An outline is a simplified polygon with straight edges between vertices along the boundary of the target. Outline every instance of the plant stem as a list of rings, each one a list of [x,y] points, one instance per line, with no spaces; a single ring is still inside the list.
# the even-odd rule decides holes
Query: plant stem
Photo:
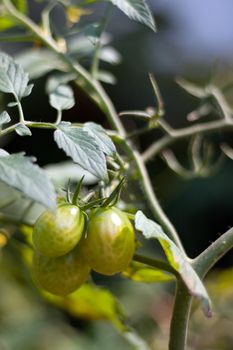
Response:
[[[228,121],[224,119],[225,120],[219,120],[211,122],[201,123],[188,127],[175,130],[171,128],[168,135],[166,135],[151,145],[143,154],[143,159],[145,163],[150,160],[164,149],[176,142],[178,140],[184,139],[189,136],[193,136],[199,134],[204,134],[213,132],[221,130],[233,130],[233,120]]]
[[[153,189],[146,167],[139,152],[135,149],[133,145],[121,138],[114,136],[113,139],[117,142],[121,144],[126,152],[130,158],[134,160],[143,192],[151,209],[152,213],[159,223],[163,226],[164,230],[183,252],[186,256],[184,249],[177,232],[175,228],[166,215],[163,210],[159,203],[158,199]]]
[[[188,292],[186,287],[181,279],[177,279],[176,292],[175,300],[170,328],[169,350],[185,350],[186,348],[187,334],[188,324],[190,313],[192,298]]]
[[[187,331],[189,320],[192,298],[189,294],[186,287],[178,277],[177,284],[176,295],[171,325],[170,332],[170,337],[169,350],[185,350],[186,339],[187,335]],[[193,267],[196,271],[201,279],[203,279],[207,273],[213,266],[224,255],[233,248],[233,228],[231,228],[220,237],[203,252],[195,259],[191,263]]]
[[[226,232],[222,235],[204,251],[195,259],[193,261],[193,266],[197,272],[200,277],[203,278],[212,267],[219,260],[230,250],[233,248],[233,227]]]
[[[133,260],[147,265],[153,267],[170,273],[176,276],[178,275],[177,271],[173,269],[174,268],[165,261],[157,259],[144,256],[139,254],[135,254],[133,258]]]
[[[109,2],[107,6],[106,11],[100,23],[100,35],[97,42],[95,47],[94,54],[91,67],[91,75],[93,79],[98,79],[98,74],[99,58],[99,54],[101,47],[101,38],[102,34],[106,28],[107,24],[112,8],[112,3]]]

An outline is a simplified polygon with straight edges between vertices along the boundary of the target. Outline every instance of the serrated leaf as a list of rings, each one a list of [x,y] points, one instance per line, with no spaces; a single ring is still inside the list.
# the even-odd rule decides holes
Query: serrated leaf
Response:
[[[88,122],[84,124],[84,128],[83,129],[88,132],[89,135],[94,138],[99,147],[105,154],[110,156],[115,154],[116,153],[116,149],[114,144],[111,139],[107,134],[105,130],[102,126],[97,124],[93,122]]]
[[[0,91],[7,93],[11,93],[20,100],[24,97],[28,95],[31,90],[31,85],[28,86],[29,79],[28,74],[29,73],[25,73],[23,69],[19,64],[15,63],[11,57],[3,53],[0,53],[0,74],[1,78],[0,83]]]
[[[32,135],[31,131],[27,126],[23,124],[19,124],[15,129],[16,133],[21,136],[30,136]]]
[[[50,105],[54,108],[59,111],[71,109],[75,104],[75,102],[73,92],[71,88],[67,85],[60,85],[49,95],[49,99]]]
[[[174,278],[172,275],[159,269],[153,268],[146,265],[138,262],[132,261],[129,266],[122,274],[125,277],[137,282],[144,282],[148,283],[161,282],[165,282],[173,280]]]
[[[107,320],[113,323],[116,327],[122,331],[126,328],[122,321],[122,312],[118,303],[114,296],[113,296],[109,290],[95,286],[95,285],[84,284],[83,286],[73,293],[65,297],[58,297],[47,293],[43,293],[46,299],[57,306],[65,310],[74,317],[78,317],[89,320]]]
[[[0,115],[0,126],[4,124],[6,124],[10,122],[11,120],[11,119],[7,111],[3,111]]]
[[[135,216],[135,228],[142,232],[145,238],[149,239],[153,238],[158,239],[165,253],[170,264],[179,274],[185,284],[191,295],[197,298],[201,303],[202,308],[206,316],[209,317],[211,316],[211,304],[206,290],[201,280],[184,255],[171,239],[165,234],[161,226],[149,219],[140,211],[138,211]]]
[[[32,163],[32,159],[25,156],[22,152],[17,154],[7,155],[0,156],[0,181],[1,181],[15,188],[23,193],[27,197],[35,201],[40,203],[46,207],[54,208],[56,205],[56,195],[53,186],[50,181],[45,171],[37,165]]]
[[[58,127],[54,134],[54,138],[59,148],[63,149],[67,155],[71,157],[73,161],[80,165],[84,169],[88,171],[98,178],[101,179],[107,179],[107,173],[106,160],[102,151],[96,141],[86,130],[61,123]]]
[[[109,0],[123,12],[131,19],[135,20],[144,24],[150,28],[154,31],[156,31],[156,26],[151,12],[145,0]]]
[[[32,50],[24,51],[16,56],[16,60],[29,74],[31,79],[35,79],[45,75],[47,73],[56,69],[59,70],[64,70],[66,66],[54,53],[46,49],[38,49],[36,50]]]

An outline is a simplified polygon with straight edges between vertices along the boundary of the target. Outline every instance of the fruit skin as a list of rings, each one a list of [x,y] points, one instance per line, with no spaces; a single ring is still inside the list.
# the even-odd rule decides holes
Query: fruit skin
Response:
[[[60,257],[52,258],[47,257],[39,254],[38,252],[34,252],[32,264],[32,268],[31,272],[33,280],[38,287],[43,289],[51,293],[56,295],[63,296],[67,295],[73,292],[83,284],[86,280],[90,272],[90,268],[86,263],[79,249],[75,248],[75,249],[67,254]]]
[[[88,229],[87,236],[82,238],[80,245],[85,259],[91,268],[97,272],[107,275],[111,275],[122,271],[126,269],[132,259],[135,249],[135,236],[133,227],[125,213],[115,207],[109,207],[107,208],[101,208],[96,210],[91,213]]]
[[[48,257],[56,257],[64,255],[73,249],[77,244],[81,238],[84,228],[85,220],[84,215],[80,209],[76,206],[68,204],[66,204],[58,207],[55,211],[49,210],[42,213],[35,223],[32,236],[32,240],[34,247],[39,253]]]

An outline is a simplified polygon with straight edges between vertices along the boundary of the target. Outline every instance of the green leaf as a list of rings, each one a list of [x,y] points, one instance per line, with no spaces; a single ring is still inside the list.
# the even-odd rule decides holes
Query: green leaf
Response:
[[[122,274],[125,277],[137,282],[144,282],[148,283],[159,282],[165,282],[173,280],[174,278],[172,275],[159,269],[150,267],[144,264],[137,262],[132,261],[129,266]]]
[[[16,8],[21,12],[25,14],[26,13],[27,13],[28,8],[27,4],[27,0],[13,0],[13,2]]]
[[[106,47],[102,47],[99,53],[99,59],[103,61],[113,65],[117,65],[117,64],[121,63],[122,59],[122,58],[119,52],[114,48],[110,46],[104,46]]]
[[[93,122],[88,122],[84,124],[84,130],[88,132],[89,135],[94,138],[99,147],[105,154],[110,156],[115,154],[116,153],[116,149],[114,144],[111,139],[107,134],[105,130],[102,126],[97,124]]]
[[[67,155],[71,157],[73,161],[80,165],[84,169],[88,171],[100,179],[107,179],[107,171],[106,160],[102,151],[96,141],[86,130],[62,123],[58,127],[54,134],[54,138],[59,148],[63,149]]]
[[[28,85],[29,80],[28,73],[25,73],[23,69],[19,64],[15,63],[11,57],[3,53],[0,53],[0,74],[1,78],[0,83],[0,91],[7,93],[12,93],[16,98],[20,100],[24,97],[29,95],[31,93],[32,85]]]
[[[7,156],[9,155],[9,153],[3,149],[1,147],[0,150],[0,157]]]
[[[65,297],[59,297],[52,295],[48,293],[42,293],[50,302],[63,309],[73,316],[89,320],[107,320],[113,323],[117,328],[121,330],[125,330],[125,327],[122,321],[122,312],[118,303],[114,296],[113,296],[109,290],[92,285],[88,284],[84,284],[83,286],[73,293]]]
[[[46,49],[40,49],[36,50],[32,50],[24,51],[16,56],[16,60],[29,74],[31,79],[36,79],[43,76],[47,73],[56,69],[59,70],[65,70],[66,66],[54,53]]]
[[[25,157],[23,153],[9,155],[7,154],[0,154],[0,181],[1,181],[15,188],[23,193],[27,197],[35,201],[40,203],[46,207],[50,207],[52,208],[56,206],[56,195],[53,186],[50,181],[45,171],[41,169],[38,165],[32,163],[32,159],[28,157]]]
[[[27,126],[23,124],[19,124],[15,129],[16,133],[21,136],[30,136],[32,135],[31,131]]]
[[[150,28],[154,31],[156,31],[156,26],[151,12],[145,0],[109,0],[123,12],[131,19],[135,20],[144,24]]]
[[[10,122],[11,120],[11,119],[7,111],[3,111],[0,115],[0,126],[4,124],[6,124]]]
[[[3,31],[11,28],[17,25],[18,24],[16,20],[15,20],[5,12],[4,14],[4,8],[0,17],[0,31]],[[25,14],[26,12],[27,14],[27,0],[14,0],[12,1],[15,7],[21,12]]]
[[[142,232],[145,238],[149,239],[153,238],[158,239],[165,253],[170,264],[179,274],[189,291],[191,295],[197,298],[201,302],[202,308],[204,312],[207,317],[211,317],[211,304],[206,290],[201,280],[184,255],[171,239],[165,234],[161,226],[149,219],[140,211],[138,211],[135,216],[135,225],[136,229]]]
[[[59,111],[71,109],[75,104],[75,102],[73,92],[71,88],[67,85],[60,85],[49,95],[49,99],[50,105],[54,108]]]

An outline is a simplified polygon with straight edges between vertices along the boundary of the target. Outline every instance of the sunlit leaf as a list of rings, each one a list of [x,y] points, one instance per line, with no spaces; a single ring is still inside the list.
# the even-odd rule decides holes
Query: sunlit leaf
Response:
[[[4,53],[0,53],[0,74],[1,78],[0,83],[0,91],[7,93],[12,93],[16,98],[20,100],[24,97],[29,95],[32,89],[32,85],[28,85],[29,80],[28,73],[24,72],[23,68],[18,64],[14,62],[12,58]]]
[[[47,73],[56,69],[58,70],[62,70],[63,71],[66,67],[66,65],[52,52],[48,50],[43,48],[44,49],[28,50],[24,51],[16,56],[16,60],[29,74],[31,79],[35,79],[45,75]]]
[[[88,122],[84,124],[84,130],[87,131],[90,136],[94,138],[100,149],[107,155],[113,155],[116,153],[116,149],[114,144],[111,139],[107,134],[105,130],[102,126],[97,124],[93,122]]]
[[[73,127],[69,125],[61,123],[58,127],[54,134],[54,138],[58,146],[65,151],[65,153],[73,159],[73,161],[80,165],[80,166],[94,175],[100,179],[107,179],[107,173],[106,160],[102,151],[96,141],[87,131],[82,128]]]
[[[2,12],[3,12],[0,16],[0,31],[3,31],[11,28],[17,25],[19,23],[10,16],[3,10]],[[13,0],[12,2],[17,9],[22,13],[27,13],[27,0]]]
[[[41,169],[38,165],[32,163],[32,159],[28,157],[25,157],[23,153],[8,155],[10,154],[0,155],[0,181],[1,181],[17,189],[23,193],[27,197],[35,201],[40,203],[46,207],[54,208],[56,204],[56,195],[53,187],[45,171]]]
[[[132,261],[129,266],[122,274],[123,276],[133,280],[133,281],[140,282],[145,282],[147,283],[152,282],[150,283],[157,282],[164,282],[171,281],[174,277],[170,274],[158,269],[150,267],[144,264],[137,262]]]
[[[44,294],[46,298],[52,303],[61,308],[65,310],[73,316],[78,317],[89,320],[107,320],[113,323],[118,329],[123,330],[126,328],[122,321],[123,315],[119,305],[117,301],[114,297],[109,290],[92,285],[88,284],[84,284],[83,286],[73,293],[65,297],[60,297],[54,296],[48,293]]]
[[[195,297],[201,302],[202,308],[206,316],[209,317],[211,316],[211,304],[206,290],[201,280],[184,255],[171,239],[165,234],[161,226],[149,219],[140,211],[138,211],[135,216],[135,228],[142,232],[145,238],[149,239],[153,238],[159,240],[160,243],[165,253],[170,264],[180,275],[180,276],[187,287],[191,295]]]
[[[109,0],[131,19],[135,20],[144,24],[150,28],[154,31],[156,31],[156,28],[154,20],[151,12],[145,0]]]

